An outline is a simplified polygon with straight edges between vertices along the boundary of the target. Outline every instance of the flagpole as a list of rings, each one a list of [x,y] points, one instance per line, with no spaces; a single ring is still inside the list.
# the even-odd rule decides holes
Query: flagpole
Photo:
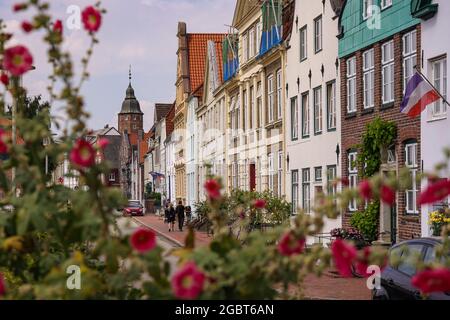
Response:
[[[450,106],[450,104],[442,95],[430,81],[429,81],[425,75],[420,72],[418,66],[417,68],[417,64],[414,68],[419,75],[434,89],[441,98],[446,105]]]

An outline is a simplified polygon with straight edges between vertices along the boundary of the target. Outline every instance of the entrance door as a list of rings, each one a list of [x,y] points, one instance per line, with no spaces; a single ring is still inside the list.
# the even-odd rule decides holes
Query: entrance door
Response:
[[[250,164],[250,181],[249,183],[250,191],[255,191],[256,189],[256,165],[254,164]]]
[[[391,236],[391,241],[392,245],[396,244],[397,240],[397,215],[396,204],[394,204],[391,208],[391,222],[390,224],[391,228],[390,232]]]

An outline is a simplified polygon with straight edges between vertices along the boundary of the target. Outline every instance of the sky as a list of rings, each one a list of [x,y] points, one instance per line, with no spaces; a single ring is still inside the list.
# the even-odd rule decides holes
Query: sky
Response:
[[[84,85],[81,92],[85,99],[86,109],[91,115],[87,126],[92,129],[101,129],[107,124],[117,128],[117,114],[120,110],[128,83],[128,71],[131,64],[132,76],[132,84],[144,115],[144,129],[149,130],[153,124],[154,103],[172,103],[175,98],[177,31],[178,20],[187,22],[187,31],[192,33],[201,32],[226,32],[232,21],[236,0],[103,0],[103,6],[109,11],[103,18],[103,23],[98,35],[100,42],[95,48],[89,69],[91,77]],[[24,44],[29,48],[33,56],[36,69],[24,75],[24,83],[32,96],[41,94],[47,100],[48,76],[51,70],[47,62],[45,45],[42,40],[43,33],[24,34],[20,27],[21,21],[29,19],[30,15],[26,13],[13,13],[11,7],[19,0],[0,0],[0,15],[7,27],[7,31],[14,33],[14,41],[9,45]],[[89,43],[89,38],[83,29],[68,29],[73,8],[83,8],[94,3],[94,0],[50,0],[53,17],[63,20],[65,41],[63,46],[70,51],[74,60],[79,62]],[[52,112],[56,116],[62,116],[61,110],[55,107]]]

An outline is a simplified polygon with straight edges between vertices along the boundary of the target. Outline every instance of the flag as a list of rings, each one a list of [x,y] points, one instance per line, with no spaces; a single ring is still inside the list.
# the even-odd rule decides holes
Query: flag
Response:
[[[437,91],[419,72],[415,72],[415,73],[408,82],[407,85],[405,95],[401,105],[401,112],[411,117],[415,117],[421,114],[429,104],[430,104],[442,98]]]

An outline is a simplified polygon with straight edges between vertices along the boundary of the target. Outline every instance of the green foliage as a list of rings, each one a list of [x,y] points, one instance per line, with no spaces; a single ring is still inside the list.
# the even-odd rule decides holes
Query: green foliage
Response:
[[[358,230],[363,234],[365,239],[371,242],[377,239],[379,219],[380,207],[380,201],[374,201],[369,203],[364,211],[360,211],[353,214],[350,221],[351,226],[352,226]]]
[[[378,117],[366,126],[366,131],[362,137],[362,142],[358,156],[358,163],[361,168],[365,168],[363,176],[370,177],[379,172],[382,161],[381,156],[381,150],[387,148],[395,142],[397,131],[395,123],[383,120]]]

